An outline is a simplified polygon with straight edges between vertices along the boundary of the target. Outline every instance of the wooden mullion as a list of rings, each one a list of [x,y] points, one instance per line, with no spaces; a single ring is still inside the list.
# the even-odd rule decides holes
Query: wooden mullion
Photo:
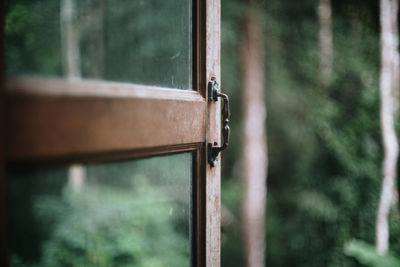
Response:
[[[221,156],[220,154],[216,166],[212,167],[207,163],[205,167],[206,183],[205,187],[206,193],[205,210],[206,208],[205,222],[206,220],[205,238],[206,254],[205,265],[211,267],[220,267],[220,255],[221,237],[220,233],[221,215]],[[203,82],[207,83],[212,77],[216,77],[218,82],[220,82],[220,21],[221,15],[220,4],[220,0],[205,0],[206,4],[206,32],[205,45],[206,49],[205,54],[205,66],[206,80]],[[208,103],[206,120],[207,143],[216,143],[220,145],[221,118],[220,105],[220,101]],[[206,155],[203,161],[207,162],[207,155]]]
[[[195,189],[196,187],[195,201],[196,207],[194,211],[195,221],[196,222],[195,227],[196,234],[195,247],[194,253],[195,255],[196,266],[205,266],[206,258],[206,199],[206,167],[205,167],[207,163],[205,159],[206,151],[206,146],[204,142],[196,152],[196,174]]]

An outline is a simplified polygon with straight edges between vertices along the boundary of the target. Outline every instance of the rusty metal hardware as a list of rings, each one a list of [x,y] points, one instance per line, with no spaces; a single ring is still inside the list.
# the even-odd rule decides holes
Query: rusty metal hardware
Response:
[[[211,167],[216,166],[216,162],[218,158],[219,153],[227,148],[229,144],[230,130],[229,124],[228,126],[230,115],[229,98],[226,94],[219,92],[219,85],[217,82],[215,77],[212,77],[210,82],[208,84],[208,95],[209,101],[214,101],[214,102],[218,101],[219,96],[223,99],[222,118],[222,132],[223,142],[222,146],[218,147],[218,143],[214,141],[214,146],[212,143],[208,143],[208,161]]]

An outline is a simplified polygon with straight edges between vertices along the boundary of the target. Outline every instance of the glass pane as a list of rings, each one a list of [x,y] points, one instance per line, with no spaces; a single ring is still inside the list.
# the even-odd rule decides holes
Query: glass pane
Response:
[[[192,89],[192,5],[191,0],[69,0],[6,0],[6,24],[5,31],[7,71],[9,75],[31,75],[64,77],[70,79],[77,79],[84,78],[137,83],[141,84],[184,89]]]
[[[192,226],[192,153],[184,153],[175,155],[119,162],[70,166],[68,167],[8,170],[8,221],[10,245],[10,266],[169,266],[190,266]]]

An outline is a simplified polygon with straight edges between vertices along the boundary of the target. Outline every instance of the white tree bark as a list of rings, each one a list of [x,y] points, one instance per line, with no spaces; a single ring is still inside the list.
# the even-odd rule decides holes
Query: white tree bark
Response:
[[[399,50],[398,45],[399,47],[398,26],[398,0],[392,0],[391,18],[392,28],[393,44],[392,67],[392,86],[394,101],[394,110],[395,118],[398,113],[399,105],[399,99],[400,95],[399,91],[400,87],[400,83],[399,62],[400,64]]]
[[[244,115],[243,120],[243,148],[242,159],[244,191],[242,206],[243,232],[243,237],[245,245],[246,259],[246,265],[249,267],[265,267],[265,221],[266,199],[267,159],[266,134],[265,126],[266,114],[266,106],[264,100],[264,55],[263,33],[255,10],[251,10],[248,14],[246,19],[242,45],[241,56],[243,71],[243,111]]]
[[[69,175],[68,173],[69,184],[74,191],[80,192],[84,186],[86,177],[86,170],[85,166],[78,164],[74,164],[69,167]]]
[[[332,21],[331,16],[331,4],[330,0],[319,0],[318,12],[320,29],[319,32],[320,59],[321,76],[321,80],[324,85],[328,85],[330,83],[332,76],[333,54],[333,47],[331,21]]]
[[[398,45],[399,47],[398,18],[398,0],[392,0],[392,12],[391,16],[392,24],[393,46],[392,67],[392,91],[394,102],[394,121],[398,118],[400,90],[400,73],[399,62],[400,64],[399,50]],[[397,178],[393,187],[393,195],[391,205],[394,211],[398,211],[397,207],[399,200],[399,196],[397,188]]]
[[[75,4],[75,0],[61,0],[61,7],[60,11],[61,19],[60,24],[61,28],[61,32],[62,58],[62,65],[64,74],[66,78],[72,80],[81,78],[80,54],[79,43],[79,33],[75,21],[76,11]]]
[[[61,0],[60,11],[60,15],[61,19],[60,24],[61,28],[62,60],[62,64],[64,75],[68,80],[76,80],[81,78],[81,65],[79,43],[79,32],[76,21],[76,9],[75,0]],[[85,166],[76,164],[69,166],[68,181],[72,189],[76,191],[81,191],[85,183],[85,177],[86,175]]]
[[[393,65],[394,51],[396,51],[395,40],[392,27],[393,23],[393,15],[397,16],[397,10],[394,15],[393,9],[397,7],[397,0],[380,0],[380,6],[381,36],[381,63],[380,86],[381,109],[380,112],[382,137],[384,154],[383,165],[383,178],[376,223],[376,246],[378,254],[385,254],[389,248],[389,224],[388,220],[390,208],[393,196],[393,192],[396,178],[397,164],[399,149],[398,141],[395,130],[394,119],[394,100],[392,91],[393,89]]]
[[[105,51],[104,42],[104,27],[105,9],[105,5],[104,0],[97,0],[95,1],[87,1],[91,3],[82,10],[83,14],[79,20],[80,30],[87,42],[91,42],[89,46],[86,46],[87,50],[85,52],[85,63],[90,67],[85,69],[85,76],[96,79],[102,79],[104,74],[104,49]]]

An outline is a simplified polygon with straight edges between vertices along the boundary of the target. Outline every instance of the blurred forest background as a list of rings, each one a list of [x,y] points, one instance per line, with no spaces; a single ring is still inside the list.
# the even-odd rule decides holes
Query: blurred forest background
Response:
[[[322,83],[319,53],[319,35],[318,0],[289,1],[263,0],[257,7],[259,20],[263,28],[265,61],[265,97],[268,113],[267,117],[268,153],[269,158],[266,227],[266,266],[366,266],[400,266],[400,219],[397,203],[393,208],[390,217],[390,253],[385,257],[377,256],[374,248],[376,216],[382,179],[381,170],[383,155],[381,141],[379,109],[380,31],[379,0],[332,0],[333,68],[331,82],[327,85]],[[245,266],[241,219],[242,178],[240,162],[242,135],[242,76],[243,68],[239,57],[233,56],[239,53],[243,36],[245,15],[249,5],[248,1],[231,0],[222,2],[222,87],[231,95],[233,115],[231,120],[232,138],[228,153],[224,153],[222,193],[223,212],[222,235],[222,266]]]
[[[400,266],[400,216],[396,199],[390,217],[390,252],[384,256],[377,256],[374,248],[376,216],[382,180],[381,169],[383,154],[381,142],[379,84],[380,62],[380,17],[378,0],[331,0],[332,13],[333,67],[329,83],[322,83],[320,66],[318,0],[287,1],[264,0],[258,2],[256,10],[264,37],[265,71],[265,100],[268,112],[267,122],[268,148],[268,194],[266,221],[266,265],[274,266]],[[81,39],[82,62],[76,75],[85,78],[144,83],[187,89],[191,88],[191,46],[189,18],[184,16],[179,27],[180,34],[173,35],[168,42],[154,42],[154,37],[164,41],[162,21],[167,21],[172,34],[176,23],[174,13],[192,9],[177,2],[159,1],[86,1],[79,1],[81,10],[98,10],[95,20],[81,22],[86,37]],[[245,253],[242,231],[241,205],[243,194],[243,183],[240,159],[243,153],[242,142],[243,65],[240,56],[249,1],[239,0],[222,0],[222,88],[231,97],[231,140],[229,150],[223,155],[222,194],[222,266],[237,267],[245,266]],[[6,49],[7,69],[8,75],[33,74],[69,77],[62,59],[60,31],[60,1],[44,0],[40,1],[14,0],[6,3]],[[59,232],[47,233],[47,248],[54,248],[38,253],[31,262],[24,263],[22,258],[14,257],[14,266],[29,266],[62,264],[57,255],[73,255],[66,258],[76,259],[77,265],[98,263],[85,242],[80,248],[70,238],[88,230],[84,227],[71,235],[67,224],[59,224]],[[101,261],[104,266],[135,263],[139,266],[165,266],[166,259],[174,259],[184,266],[188,259],[188,244],[184,242],[181,248],[167,250],[157,262],[149,261],[156,245],[132,251],[129,246],[111,246]],[[57,190],[57,201],[49,202],[45,195],[53,195],[42,190],[40,201],[24,208],[31,210],[32,220],[48,220],[55,208],[68,207],[71,214],[81,213],[80,205],[74,205],[74,194],[67,189],[67,169],[57,174],[62,180]],[[187,242],[188,230],[182,231],[177,228],[189,220],[186,213],[178,222],[174,221],[167,225],[169,239]],[[114,216],[111,211],[94,224],[109,232],[111,225],[101,223]],[[148,14],[155,10],[165,10],[158,20],[150,20]],[[97,6],[98,2],[116,6],[103,14],[105,6]],[[110,194],[110,203],[119,204],[116,194]],[[111,238],[124,240],[125,232],[120,232]],[[161,217],[148,214],[148,221],[155,222]],[[134,47],[135,51],[125,55],[126,47]],[[158,206],[160,210],[168,210],[172,204]],[[132,176],[125,179],[133,182],[141,179]],[[156,229],[157,237],[166,229]],[[103,28],[99,28],[97,22],[103,20]],[[110,243],[101,239],[98,244]],[[86,13],[76,15],[85,18]],[[126,36],[130,30],[135,34]]]

